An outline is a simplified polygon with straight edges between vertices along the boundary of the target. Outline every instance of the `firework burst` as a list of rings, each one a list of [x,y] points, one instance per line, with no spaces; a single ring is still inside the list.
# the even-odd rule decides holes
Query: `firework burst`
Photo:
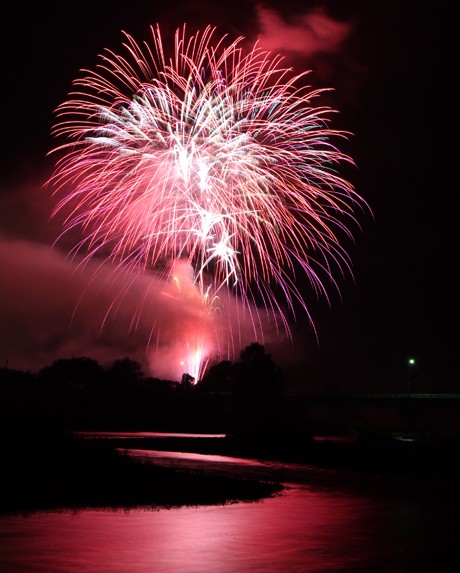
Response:
[[[235,293],[247,307],[255,304],[275,314],[289,333],[288,316],[300,304],[310,317],[302,292],[306,277],[316,295],[329,296],[321,278],[325,274],[335,286],[334,271],[351,270],[349,258],[338,237],[351,234],[350,223],[358,223],[354,212],[366,204],[348,181],[338,175],[338,165],[354,161],[338,149],[334,141],[350,134],[330,128],[332,108],[313,105],[324,90],[313,90],[304,84],[307,71],[297,75],[283,65],[281,57],[262,50],[257,44],[250,50],[243,49],[243,37],[230,42],[226,36],[216,37],[216,29],[211,27],[188,37],[185,26],[176,31],[171,57],[167,57],[159,27],[151,27],[151,42],[139,44],[126,32],[122,55],[106,50],[95,70],[83,70],[67,100],[56,109],[57,121],[52,133],[65,140],[51,151],[60,154],[49,182],[61,197],[54,212],[66,212],[63,234],[80,228],[83,237],[75,243],[74,252],[85,252],[85,260],[100,256],[139,270],[169,268],[165,261],[185,261],[194,269],[195,285],[208,308],[223,290]]]

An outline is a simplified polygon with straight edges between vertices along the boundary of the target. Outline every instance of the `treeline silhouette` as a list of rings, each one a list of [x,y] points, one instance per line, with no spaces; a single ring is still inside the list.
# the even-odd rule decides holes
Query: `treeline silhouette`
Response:
[[[223,361],[209,367],[202,380],[194,384],[193,378],[185,372],[181,381],[166,380],[145,376],[139,363],[127,357],[115,360],[109,368],[104,368],[95,360],[89,357],[75,357],[57,360],[35,373],[4,368],[0,369],[0,414],[6,424],[16,424],[19,420],[57,425],[67,430],[214,432],[246,434],[264,434],[277,431],[281,425],[286,426],[281,406],[284,389],[283,373],[262,344],[253,343],[242,350],[237,362]]]
[[[236,363],[224,362],[211,367],[203,380],[194,385],[190,375],[185,372],[181,382],[145,377],[139,363],[126,357],[115,361],[108,369],[90,357],[77,357],[57,360],[35,373],[5,368],[0,369],[0,426],[3,448],[3,479],[0,497],[0,514],[69,508],[75,510],[91,507],[129,508],[142,506],[159,508],[186,505],[223,504],[239,500],[251,501],[275,494],[284,488],[279,484],[257,481],[241,477],[221,476],[160,466],[134,459],[126,454],[128,443],[116,444],[117,440],[85,440],[77,431],[228,432],[232,429],[238,432],[262,431],[262,427],[274,414],[281,390],[281,372],[261,345],[253,344],[244,350]],[[250,423],[244,418],[250,413],[246,400],[253,404]],[[260,425],[253,423],[259,418]]]

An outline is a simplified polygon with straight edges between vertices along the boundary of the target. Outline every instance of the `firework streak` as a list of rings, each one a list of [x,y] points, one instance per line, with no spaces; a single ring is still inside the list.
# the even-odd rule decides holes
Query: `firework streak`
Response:
[[[288,317],[299,306],[310,316],[300,285],[308,282],[316,295],[327,295],[323,276],[335,286],[334,269],[350,271],[350,260],[338,237],[351,235],[348,223],[358,223],[354,213],[365,205],[351,184],[337,174],[337,167],[344,162],[353,165],[353,159],[339,151],[333,142],[350,134],[329,127],[332,108],[312,104],[326,90],[313,90],[303,82],[307,72],[296,75],[282,64],[282,57],[263,50],[256,44],[249,50],[243,50],[243,37],[230,42],[225,35],[217,39],[215,28],[209,27],[187,38],[186,26],[176,31],[171,58],[167,56],[159,28],[151,27],[151,43],[139,44],[125,32],[122,56],[106,49],[95,70],[83,70],[67,100],[58,107],[54,135],[65,140],[51,151],[59,154],[55,171],[48,182],[61,196],[54,212],[66,212],[63,234],[80,228],[82,235],[73,252],[84,252],[86,261],[98,256],[137,270],[166,269],[174,281],[174,262],[188,263],[194,271],[194,284],[207,308],[227,290],[249,307],[256,306],[274,314],[288,332]]]

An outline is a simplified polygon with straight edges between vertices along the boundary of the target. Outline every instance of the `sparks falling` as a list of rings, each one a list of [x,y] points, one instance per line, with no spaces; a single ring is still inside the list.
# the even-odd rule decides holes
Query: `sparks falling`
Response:
[[[350,223],[356,224],[355,210],[366,205],[348,181],[338,175],[338,165],[354,161],[339,150],[334,142],[350,134],[330,128],[332,108],[313,105],[324,90],[313,90],[304,84],[307,71],[297,75],[283,65],[281,56],[262,50],[256,43],[250,51],[243,48],[243,37],[231,41],[211,27],[188,37],[184,26],[176,31],[172,56],[168,56],[158,27],[151,27],[151,42],[139,44],[124,32],[123,54],[105,50],[95,70],[83,70],[68,98],[58,108],[54,135],[65,140],[51,151],[60,154],[50,181],[55,194],[62,194],[54,213],[66,212],[63,234],[80,228],[83,237],[75,244],[74,252],[84,252],[86,261],[97,256],[139,270],[171,268],[170,262],[183,261],[193,269],[193,281],[206,309],[226,291],[240,298],[247,307],[254,306],[268,310],[289,334],[289,317],[299,306],[311,317],[300,285],[307,279],[315,295],[329,296],[321,277],[325,274],[335,287],[334,271],[351,271],[349,257],[340,243],[339,235],[351,236]],[[199,361],[206,359],[203,347]],[[203,367],[195,365],[195,371],[201,373]]]

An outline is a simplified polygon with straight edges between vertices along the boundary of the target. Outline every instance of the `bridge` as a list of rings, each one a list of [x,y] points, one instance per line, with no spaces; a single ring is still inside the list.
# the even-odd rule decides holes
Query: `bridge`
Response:
[[[425,431],[454,433],[460,436],[460,394],[412,393],[361,393],[363,394],[307,396],[291,395],[286,396],[286,405],[293,407],[314,425],[342,428],[372,428],[386,431],[398,428],[411,428]]]
[[[407,403],[408,400],[417,402],[421,404],[443,405],[454,406],[460,406],[460,394],[454,393],[421,393],[406,392],[402,393],[373,393],[339,394],[309,395],[289,394],[286,395],[286,399],[290,401],[298,401],[304,404],[321,404],[325,405],[330,404],[341,404],[345,405],[349,404],[364,405],[382,405]]]
[[[410,428],[421,431],[454,434],[460,436],[460,394],[454,393],[365,393],[318,395],[286,394],[282,401],[282,408],[287,416],[286,420],[303,424],[312,431],[345,433],[372,430],[385,432]],[[231,409],[231,392],[205,392],[205,396],[211,409],[223,412]]]

